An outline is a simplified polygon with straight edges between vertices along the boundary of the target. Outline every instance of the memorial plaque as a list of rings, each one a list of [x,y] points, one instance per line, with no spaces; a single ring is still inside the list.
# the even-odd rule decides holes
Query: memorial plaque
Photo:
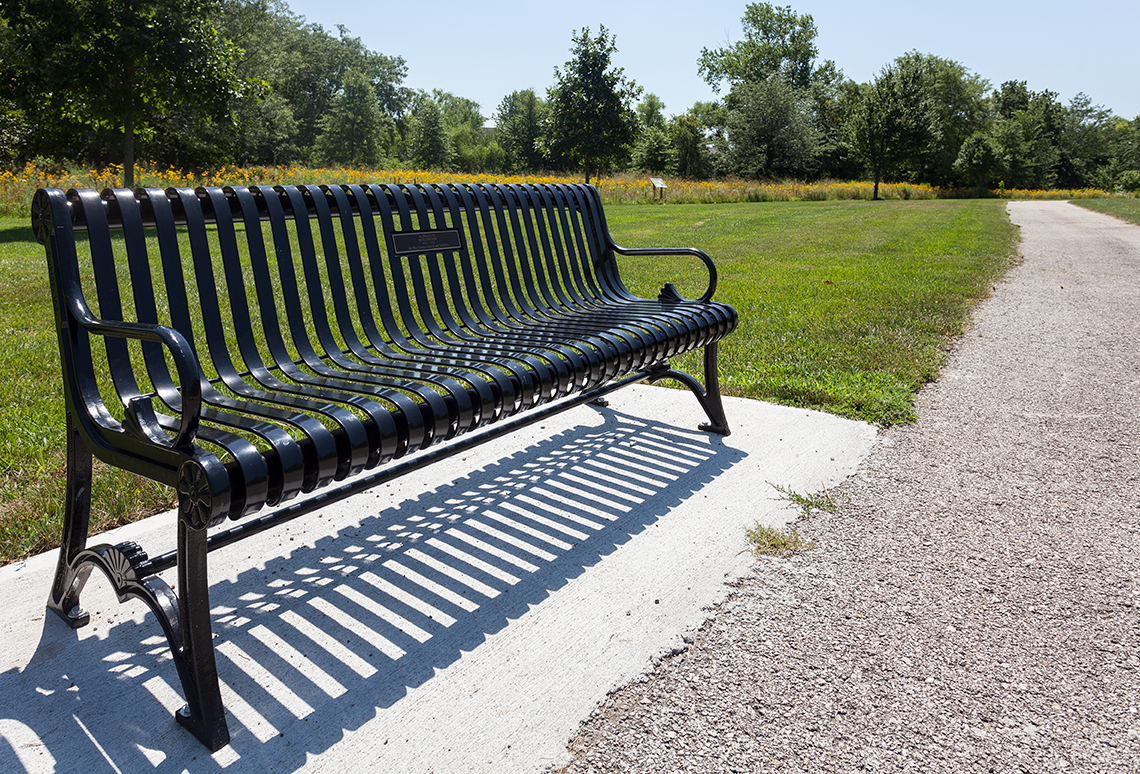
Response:
[[[430,230],[397,232],[392,234],[393,250],[396,255],[424,254],[459,250],[463,247],[459,231],[454,229]]]

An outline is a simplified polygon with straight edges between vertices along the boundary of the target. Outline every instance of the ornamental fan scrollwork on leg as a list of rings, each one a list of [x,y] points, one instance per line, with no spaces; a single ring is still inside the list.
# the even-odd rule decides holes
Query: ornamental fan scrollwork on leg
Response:
[[[139,579],[135,567],[138,563],[147,560],[147,553],[135,542],[125,542],[104,549],[102,555],[110,578],[117,589],[125,589],[129,583],[137,583]]]
[[[72,567],[77,570],[85,565],[89,565],[99,568],[110,580],[119,600],[124,602],[130,595],[141,595],[146,598],[145,582],[146,578],[140,574],[138,569],[148,558],[147,553],[136,543],[128,541],[113,545],[103,544],[93,546],[77,554],[73,561]],[[86,576],[82,573],[83,583]]]
[[[203,529],[208,526],[211,518],[213,497],[206,472],[198,462],[188,461],[181,466],[177,488],[180,500],[180,515],[192,529]]]
[[[683,297],[677,292],[674,283],[668,281],[662,288],[658,296],[659,301],[667,303],[678,303],[684,301]]]

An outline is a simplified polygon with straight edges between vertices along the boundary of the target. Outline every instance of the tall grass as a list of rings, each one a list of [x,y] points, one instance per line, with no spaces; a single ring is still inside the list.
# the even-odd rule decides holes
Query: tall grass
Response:
[[[668,179],[663,198],[657,198],[648,176],[628,172],[593,180],[606,204],[650,203],[691,204],[856,200],[871,200],[874,185],[861,181],[750,181],[732,178],[703,181]],[[495,174],[444,173],[412,169],[309,168],[294,166],[227,167],[196,173],[144,163],[136,166],[136,187],[259,185],[281,185],[320,182],[337,183],[492,182],[569,183],[582,182],[580,177],[547,174],[518,176]],[[122,168],[114,165],[96,169],[80,165],[45,162],[28,164],[21,170],[0,171],[0,216],[25,217],[34,191],[40,187],[101,189],[121,185]],[[885,183],[880,185],[880,198],[888,200],[924,200],[940,198],[978,198],[978,191],[959,189],[941,189],[923,184]],[[985,198],[1028,199],[1103,198],[1111,195],[1098,189],[1041,191],[1002,190],[980,193]]]

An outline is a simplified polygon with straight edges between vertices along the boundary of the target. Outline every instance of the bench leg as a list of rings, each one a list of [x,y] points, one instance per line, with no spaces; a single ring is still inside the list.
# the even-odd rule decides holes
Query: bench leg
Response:
[[[673,379],[688,387],[695,395],[706,413],[710,421],[699,426],[701,430],[725,436],[729,435],[730,431],[722,404],[717,367],[717,350],[718,344],[715,342],[706,346],[704,352],[704,367],[705,385],[703,386],[689,374],[675,370],[665,363],[651,373],[647,379],[650,383],[667,379]]]
[[[701,404],[710,418],[710,424],[701,424],[700,429],[725,436],[731,435],[723,407],[719,381],[717,357],[718,357],[718,343],[715,342],[705,347],[703,358],[704,362],[705,392]]]
[[[62,541],[55,574],[47,607],[57,614],[72,628],[80,628],[90,622],[89,614],[80,606],[80,594],[91,572],[91,565],[75,561],[86,547],[90,520],[92,473],[92,454],[81,438],[69,412],[67,418],[67,436],[66,487]]]
[[[207,530],[190,528],[180,517],[177,558],[179,595],[157,574],[145,574],[146,553],[135,543],[103,544],[86,547],[90,517],[92,471],[92,455],[68,417],[67,486],[62,543],[48,606],[74,629],[87,625],[91,616],[80,606],[80,596],[93,568],[98,568],[108,577],[120,602],[132,597],[142,600],[155,614],[164,630],[183,688],[187,704],[175,717],[212,751],[222,748],[230,739],[221,698],[213,647],[207,569]]]
[[[192,529],[180,517],[178,545],[178,606],[181,640],[176,650],[176,640],[172,638],[171,643],[187,703],[176,715],[177,721],[189,730],[212,752],[228,744],[230,737],[221,696],[213,644],[207,568],[207,530]]]

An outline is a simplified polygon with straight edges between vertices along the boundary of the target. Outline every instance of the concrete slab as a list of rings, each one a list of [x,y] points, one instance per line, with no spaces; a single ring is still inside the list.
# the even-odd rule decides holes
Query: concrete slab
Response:
[[[641,675],[705,620],[707,608],[726,597],[726,583],[747,572],[746,527],[786,522],[794,513],[766,481],[804,493],[833,485],[853,474],[876,440],[875,427],[827,415],[740,399],[726,400],[733,435],[724,439],[691,429],[704,417],[689,393],[639,385],[613,395],[610,408],[583,407],[211,555],[215,636],[233,743],[212,756],[170,717],[184,703],[161,630],[140,602],[117,603],[104,578],[95,572],[83,598],[93,623],[76,633],[45,611],[55,551],[0,570],[0,772],[194,772],[395,771],[402,772],[539,772],[561,762],[567,740],[607,692]],[[170,512],[116,531],[95,542],[139,541],[152,555],[173,546],[174,516]]]

